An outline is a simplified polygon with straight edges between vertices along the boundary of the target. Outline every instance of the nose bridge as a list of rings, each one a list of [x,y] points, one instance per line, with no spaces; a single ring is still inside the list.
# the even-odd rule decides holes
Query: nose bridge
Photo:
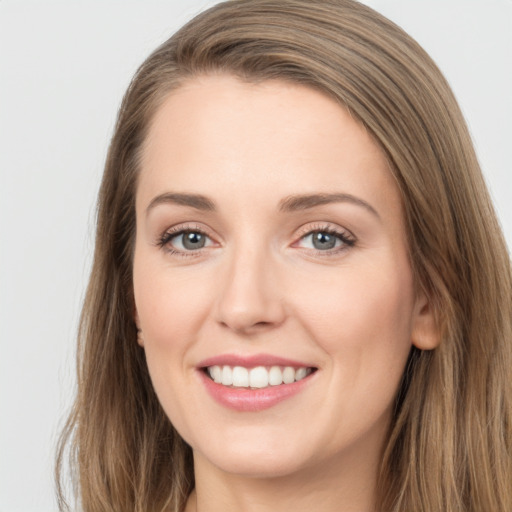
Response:
[[[279,283],[277,263],[272,256],[270,247],[250,236],[245,236],[243,240],[233,244],[225,262],[226,267],[222,275],[222,286],[219,294],[218,313],[218,318],[221,323],[236,331],[243,331],[281,323],[284,318],[284,305]]]

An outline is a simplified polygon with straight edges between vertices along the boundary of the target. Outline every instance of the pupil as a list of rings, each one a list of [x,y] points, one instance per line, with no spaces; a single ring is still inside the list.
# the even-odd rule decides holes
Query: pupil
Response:
[[[316,249],[331,249],[335,247],[336,239],[335,237],[326,233],[321,232],[313,233],[313,244]]]
[[[183,235],[183,246],[188,249],[196,249],[204,247],[205,241],[204,236],[199,233],[194,232],[190,232]]]

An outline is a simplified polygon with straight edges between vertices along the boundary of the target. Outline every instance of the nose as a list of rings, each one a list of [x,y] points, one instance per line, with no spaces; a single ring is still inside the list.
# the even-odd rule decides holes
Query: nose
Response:
[[[251,334],[280,325],[285,319],[284,293],[279,280],[275,262],[262,251],[239,250],[232,256],[222,277],[222,284],[217,305],[217,319],[220,324],[238,333],[245,334]]]

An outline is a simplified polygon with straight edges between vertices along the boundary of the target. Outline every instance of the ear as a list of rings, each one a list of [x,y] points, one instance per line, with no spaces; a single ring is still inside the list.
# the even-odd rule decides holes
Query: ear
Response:
[[[424,292],[420,292],[416,300],[412,325],[411,339],[414,346],[421,350],[431,350],[437,347],[441,340],[440,331],[436,314],[432,306]]]
[[[144,343],[142,330],[140,326],[140,322],[137,309],[134,306],[134,319],[137,329],[137,343],[142,347],[144,347]]]

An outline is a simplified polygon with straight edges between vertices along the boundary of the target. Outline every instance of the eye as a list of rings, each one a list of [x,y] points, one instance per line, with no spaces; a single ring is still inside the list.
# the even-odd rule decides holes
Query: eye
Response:
[[[329,233],[323,232],[314,232],[309,235],[305,238],[310,238],[313,248],[320,250],[327,250],[332,249],[340,245],[340,240],[335,236]]]
[[[185,229],[170,230],[164,233],[158,242],[159,246],[167,248],[169,252],[177,254],[182,253],[193,252],[213,245],[213,243],[209,236],[199,229]]]
[[[175,245],[178,249],[183,250],[195,250],[200,249],[206,246],[207,240],[207,236],[200,232],[188,231],[172,237],[170,241],[171,245]]]
[[[350,233],[336,230],[330,227],[328,228],[314,229],[301,237],[297,245],[299,247],[310,249],[320,252],[336,253],[349,247],[352,247],[355,243],[355,238]]]

